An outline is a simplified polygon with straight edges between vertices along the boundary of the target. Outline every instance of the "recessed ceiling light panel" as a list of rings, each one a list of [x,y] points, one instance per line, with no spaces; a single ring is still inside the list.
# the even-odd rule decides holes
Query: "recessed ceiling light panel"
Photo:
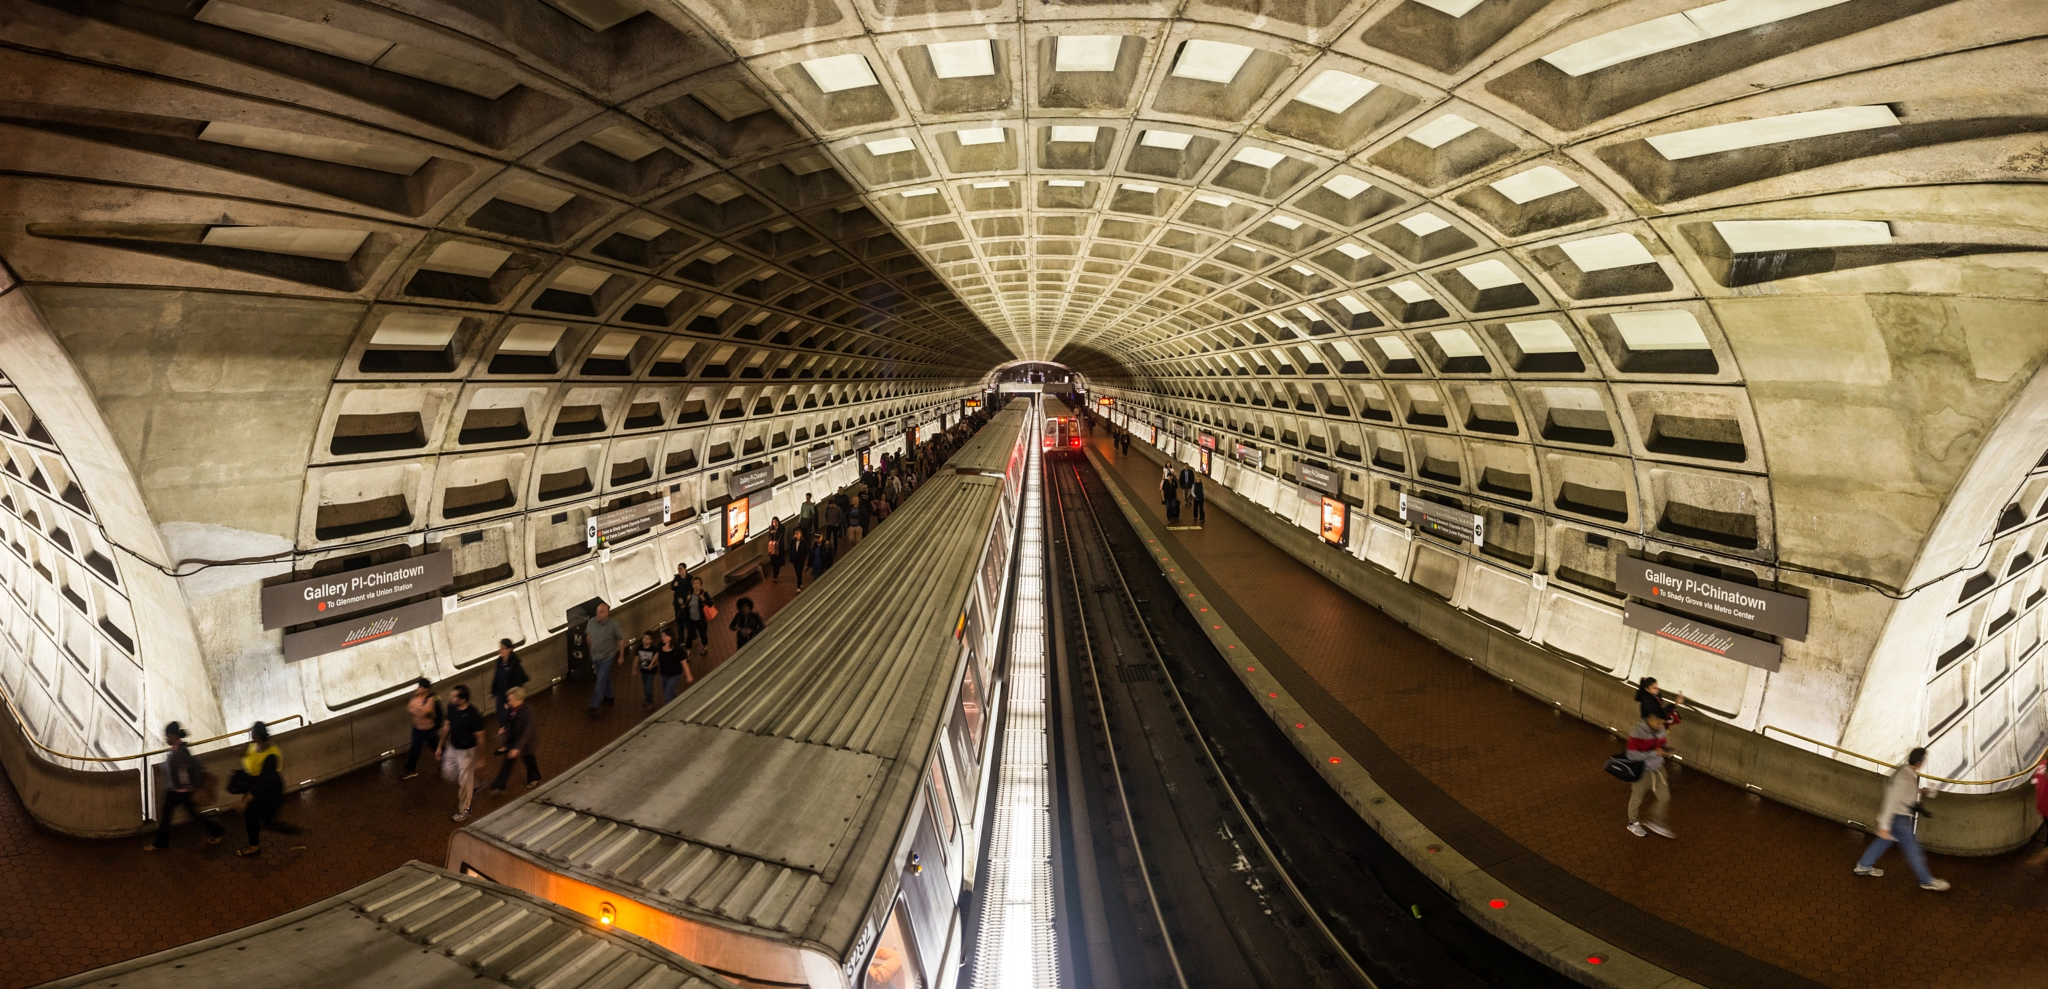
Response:
[[[856,53],[805,61],[800,64],[822,92],[828,94],[879,85],[879,81],[864,56]]]

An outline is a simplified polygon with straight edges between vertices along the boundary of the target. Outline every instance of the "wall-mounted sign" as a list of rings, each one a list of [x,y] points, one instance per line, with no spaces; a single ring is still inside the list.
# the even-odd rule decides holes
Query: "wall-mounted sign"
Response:
[[[1235,455],[1238,460],[1256,469],[1263,468],[1263,452],[1257,448],[1238,442],[1235,446]]]
[[[1616,586],[1627,594],[1648,599],[1660,606],[1721,621],[1762,632],[1804,641],[1809,627],[1809,605],[1806,599],[1654,563],[1636,557],[1619,557],[1615,559]]]
[[[1779,671],[1782,657],[1782,646],[1737,632],[1726,630],[1636,602],[1630,602],[1624,605],[1624,624],[1684,645],[1773,672]]]
[[[332,575],[262,588],[260,609],[265,629],[280,628],[382,607],[406,598],[448,587],[453,583],[452,553],[446,550]]]
[[[1320,499],[1320,535],[1324,541],[1334,546],[1342,547],[1345,543],[1348,518],[1348,510],[1344,503],[1337,499],[1325,496]]]
[[[749,531],[749,498],[742,497],[728,502],[724,507],[724,547],[729,549],[745,542]]]
[[[1332,495],[1341,494],[1341,483],[1337,474],[1330,470],[1303,463],[1297,463],[1297,477],[1300,484]]]
[[[763,465],[751,469],[729,473],[726,478],[729,497],[737,499],[770,486],[774,480],[774,471],[772,465]]]
[[[1403,518],[1420,530],[1449,540],[1471,542],[1475,548],[1484,547],[1484,517],[1448,506],[1420,499],[1410,500],[1405,492],[1400,495],[1400,512]]]
[[[659,524],[666,524],[671,518],[671,502],[665,494],[660,500],[651,500],[591,517],[587,531],[587,541],[593,549],[596,542],[613,545],[651,531]]]
[[[1204,431],[1199,434],[1198,439],[1199,446],[1206,450],[1213,451],[1217,449],[1218,443],[1218,439],[1214,434]]]
[[[853,433],[851,439],[852,445],[856,448],[861,448],[871,445],[871,433],[869,429],[863,428]]]
[[[442,598],[437,596],[416,603],[297,633],[288,633],[283,638],[284,661],[294,662],[387,638],[438,622],[443,618]]]
[[[828,445],[822,445],[806,452],[806,460],[807,470],[816,471],[829,464],[832,458],[832,448]]]
[[[902,423],[892,420],[883,423],[881,427],[881,437],[885,440],[894,437],[902,431]]]

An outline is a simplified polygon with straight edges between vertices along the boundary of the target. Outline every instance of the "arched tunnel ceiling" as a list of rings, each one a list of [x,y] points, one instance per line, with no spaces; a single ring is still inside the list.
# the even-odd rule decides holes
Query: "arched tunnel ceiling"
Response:
[[[636,498],[723,460],[784,451],[949,399],[1010,359],[1051,359],[1179,418],[1289,456],[1346,461],[1368,510],[1397,482],[1455,492],[1483,511],[1536,520],[1522,550],[1503,537],[1486,564],[1525,581],[1553,574],[1583,608],[1613,606],[1613,555],[1674,550],[1745,572],[1840,575],[1856,593],[1911,594],[1991,561],[2039,559],[2048,525],[2014,530],[2048,495],[2032,389],[2043,355],[2048,6],[2036,0],[1193,0],[1173,4],[870,0],[17,0],[0,6],[0,253],[63,351],[33,369],[77,368],[107,424],[59,436],[75,458],[105,435],[136,475],[138,520],[241,541],[208,555],[344,553],[365,540],[335,505],[407,504],[397,528],[417,534],[506,525],[510,550],[482,587],[507,587],[568,564],[538,533],[564,524],[559,499]],[[1877,636],[1890,604],[1842,605],[1862,625],[1773,689],[1781,723],[1870,745],[1956,660],[1920,642],[1935,626],[1972,649],[2007,625],[1981,601],[2039,579],[2018,566]],[[219,711],[266,715],[261,689],[218,678]],[[239,611],[205,650],[263,654]],[[1858,690],[1865,664],[1895,654],[1889,699]],[[1754,726],[1765,703],[1736,687],[1730,709]],[[246,453],[217,440],[223,423],[251,423]],[[494,434],[495,413],[527,417],[518,438]]]

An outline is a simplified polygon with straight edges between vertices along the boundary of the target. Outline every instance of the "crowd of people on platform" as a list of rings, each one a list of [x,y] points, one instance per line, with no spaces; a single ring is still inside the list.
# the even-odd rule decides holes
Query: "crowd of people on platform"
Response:
[[[770,582],[779,582],[784,565],[793,567],[799,591],[808,572],[814,581],[833,565],[842,546],[850,551],[931,475],[987,420],[979,411],[953,427],[909,446],[904,454],[881,454],[851,488],[827,496],[821,508],[809,494],[789,525],[776,517],[766,531],[762,571]],[[675,699],[697,678],[690,661],[693,651],[708,661],[711,623],[720,614],[706,583],[680,563],[669,586],[674,621],[634,636],[629,633],[602,601],[579,629],[593,682],[587,709],[591,717],[616,700],[612,673],[630,662],[640,678],[643,710]],[[482,762],[477,753],[488,732],[468,686],[455,683],[443,696],[422,676],[406,701],[410,740],[400,780],[418,778],[423,754],[457,790],[456,823],[469,819]],[[516,766],[523,766],[528,789],[542,782],[537,756],[538,729],[525,686],[531,680],[510,638],[500,639],[488,686],[498,723],[496,755],[502,759],[488,792],[504,793]],[[228,793],[238,795],[248,843],[237,856],[260,855],[264,830],[296,830],[275,820],[284,798],[283,755],[262,722],[247,730],[252,739],[227,783]],[[181,808],[204,827],[208,845],[221,842],[226,829],[199,809],[211,801],[212,779],[188,745],[189,732],[175,721],[165,727],[165,786],[149,851],[167,850],[176,813]],[[727,622],[738,651],[765,629],[766,620],[751,597],[741,596]]]

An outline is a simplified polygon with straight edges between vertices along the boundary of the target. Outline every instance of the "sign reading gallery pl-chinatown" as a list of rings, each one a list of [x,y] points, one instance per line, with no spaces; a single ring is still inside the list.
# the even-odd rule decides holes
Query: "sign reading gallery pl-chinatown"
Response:
[[[833,451],[829,444],[823,444],[806,452],[806,466],[809,471],[817,471],[830,463]]]
[[[1780,671],[1782,648],[1778,644],[1702,623],[1683,616],[1630,601],[1624,607],[1624,625],[1697,649],[1773,672]]]
[[[280,628],[372,610],[404,599],[448,587],[454,582],[452,553],[446,550],[326,576],[267,587],[261,590],[261,612],[264,629]]]
[[[749,495],[753,492],[770,486],[774,480],[774,472],[772,463],[743,471],[736,471],[727,475],[728,497],[735,499]]]
[[[1260,469],[1263,465],[1263,452],[1255,447],[1239,443],[1235,447],[1235,456],[1239,461],[1248,465],[1255,469]]]
[[[1334,471],[1304,463],[1297,463],[1298,483],[1322,492],[1335,495],[1341,493],[1340,483]]]
[[[1650,600],[1657,605],[1769,634],[1804,641],[1809,627],[1809,603],[1803,598],[1658,564],[1637,557],[1618,557],[1615,561],[1616,586],[1626,594]]]

